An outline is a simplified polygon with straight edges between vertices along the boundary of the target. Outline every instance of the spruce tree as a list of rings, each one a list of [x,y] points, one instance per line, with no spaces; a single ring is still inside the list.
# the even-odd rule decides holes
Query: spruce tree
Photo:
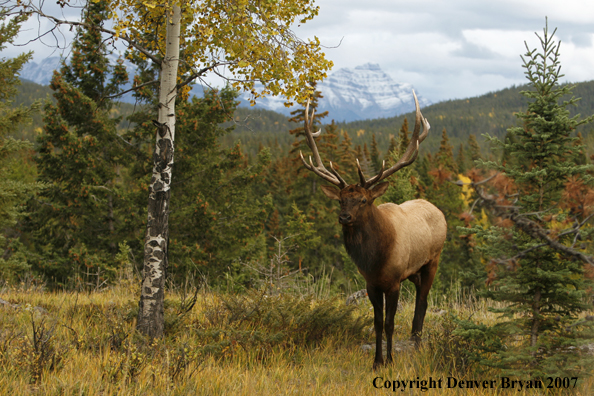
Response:
[[[348,182],[354,178],[356,173],[356,154],[352,147],[352,140],[349,135],[347,131],[342,131],[342,139],[339,145],[339,159],[338,163],[341,171],[341,176]]]
[[[27,160],[33,148],[32,144],[26,141],[16,140],[9,136],[15,133],[20,126],[28,122],[31,114],[38,106],[28,107],[21,106],[13,107],[12,100],[17,93],[17,87],[20,83],[19,73],[23,66],[31,57],[32,53],[24,53],[12,59],[0,58],[0,217],[0,281],[14,282],[30,268],[26,258],[31,255],[19,240],[21,233],[17,224],[23,217],[22,207],[29,195],[39,190],[42,186],[31,179],[30,172],[26,172]],[[21,23],[27,20],[26,16],[17,16],[0,25],[0,50],[5,48],[7,43],[12,43],[19,31]],[[4,21],[6,17],[5,11],[0,9],[0,21]]]
[[[456,160],[457,169],[459,173],[464,173],[466,170],[466,158],[464,152],[464,147],[463,143],[460,143]]]
[[[457,173],[457,165],[454,159],[453,148],[449,141],[446,129],[445,127],[442,132],[442,138],[440,143],[440,147],[435,157],[436,166],[439,167],[448,172]]]
[[[470,134],[468,140],[468,146],[469,150],[470,158],[472,162],[472,167],[475,167],[475,161],[482,159],[482,156],[480,147],[478,143],[474,134]]]
[[[387,163],[389,162],[391,157],[392,157],[392,153],[397,152],[398,150],[398,143],[395,137],[391,135],[389,146],[385,156],[384,159]]]
[[[376,171],[379,171],[381,168],[382,163],[381,163],[377,140],[376,141],[375,133],[373,133],[372,136],[370,158],[373,166]]]
[[[408,122],[407,118],[405,118],[401,127],[399,131],[398,146],[398,154],[401,155],[405,152],[407,147],[408,147],[410,141],[409,136]]]
[[[503,141],[486,136],[493,143],[509,155],[502,163],[482,162],[483,166],[499,171],[507,178],[506,185],[513,187],[506,196],[501,189],[503,175],[494,187],[499,189],[499,215],[507,220],[502,225],[485,230],[478,228],[472,229],[483,242],[482,248],[491,260],[489,279],[492,284],[485,296],[500,303],[500,308],[492,310],[500,315],[499,322],[493,326],[476,325],[466,322],[461,334],[479,341],[484,353],[479,358],[483,364],[502,369],[503,375],[514,375],[520,378],[545,378],[549,376],[580,376],[591,369],[592,357],[580,350],[580,339],[588,335],[588,324],[579,320],[579,314],[589,307],[585,302],[586,283],[583,265],[561,247],[574,247],[579,234],[586,239],[592,230],[581,229],[576,232],[562,232],[584,222],[586,213],[573,212],[566,207],[568,181],[579,182],[584,186],[592,187],[592,179],[587,173],[589,166],[579,165],[572,135],[577,126],[592,121],[593,117],[580,120],[578,115],[570,119],[567,107],[575,105],[578,100],[571,96],[572,86],[560,84],[560,43],[553,40],[555,31],[550,34],[546,26],[543,35],[537,35],[540,41],[540,49],[528,49],[522,58],[529,89],[520,93],[528,99],[528,110],[517,114],[523,125],[508,129],[508,137]]]
[[[175,178],[172,182],[172,200],[169,226],[170,244],[169,248],[170,278],[181,283],[198,265],[216,283],[216,279],[232,268],[232,275],[239,275],[242,271],[232,265],[240,260],[260,260],[266,258],[266,236],[261,232],[271,209],[272,200],[265,190],[260,196],[255,192],[270,161],[270,150],[262,149],[253,165],[249,163],[240,142],[230,149],[223,149],[219,146],[218,138],[229,133],[233,127],[223,128],[221,124],[232,119],[237,103],[237,92],[230,87],[219,91],[206,91],[203,98],[193,98],[176,106],[178,114],[176,148]]]
[[[113,102],[106,97],[117,93],[128,78],[121,62],[111,67],[107,58],[107,48],[98,30],[80,27],[72,46],[72,56],[68,63],[64,62],[60,71],[55,71],[50,84],[57,104],[46,103],[43,133],[38,137],[39,153],[36,159],[40,181],[49,185],[31,204],[28,227],[41,258],[33,266],[55,285],[63,285],[67,282],[100,284],[114,275],[113,259],[118,252],[118,243],[126,238],[131,231],[126,221],[129,209],[120,173],[128,155],[123,139],[119,136],[116,128],[120,119],[111,117]],[[92,24],[101,24],[108,16],[103,2],[90,2],[85,12],[84,20]]]
[[[367,177],[372,177],[376,174],[376,170],[375,168],[366,142],[364,142],[364,144],[362,154],[362,158],[359,158],[360,164],[362,169],[364,173]]]
[[[460,272],[464,267],[465,263],[463,250],[459,247],[461,242],[458,227],[464,225],[460,218],[464,208],[464,204],[458,187],[450,182],[457,175],[457,165],[453,153],[453,148],[449,141],[445,127],[442,132],[440,147],[433,160],[428,175],[432,182],[425,190],[425,197],[440,209],[446,215],[448,235],[441,257],[441,263],[438,269],[437,277],[440,281],[437,286],[443,288],[444,293],[451,286],[457,287],[460,283]]]

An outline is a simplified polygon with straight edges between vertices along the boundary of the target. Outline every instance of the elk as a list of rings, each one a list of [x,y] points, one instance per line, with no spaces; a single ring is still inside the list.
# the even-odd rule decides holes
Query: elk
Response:
[[[382,349],[382,335],[385,326],[387,342],[387,362],[392,362],[392,340],[394,328],[394,319],[397,308],[401,284],[406,278],[415,285],[416,291],[415,311],[412,326],[411,339],[419,346],[427,304],[427,298],[435,276],[446,235],[446,221],[442,212],[428,201],[417,199],[400,204],[386,203],[376,206],[373,201],[384,194],[389,186],[388,182],[378,183],[400,169],[413,163],[418,154],[419,144],[427,137],[430,127],[428,121],[422,116],[416,95],[413,91],[416,108],[416,120],[410,143],[401,158],[390,169],[385,169],[385,160],[378,174],[370,179],[366,178],[357,159],[359,184],[348,185],[330,162],[330,171],[324,167],[314,139],[321,134],[321,129],[313,134],[312,127],[315,109],[309,118],[309,100],[306,106],[305,117],[305,128],[306,141],[313,154],[315,165],[310,155],[308,164],[300,151],[301,159],[306,168],[328,182],[338,187],[326,186],[321,187],[326,196],[340,202],[339,222],[342,226],[345,248],[366,281],[367,293],[374,309],[374,327],[376,338],[374,369],[384,364]],[[384,323],[384,295],[386,305]],[[419,133],[423,124],[423,134]]]

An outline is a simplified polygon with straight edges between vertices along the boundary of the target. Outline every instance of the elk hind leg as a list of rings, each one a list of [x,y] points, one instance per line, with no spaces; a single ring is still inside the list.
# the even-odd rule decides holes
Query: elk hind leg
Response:
[[[419,272],[413,276],[409,278],[415,285],[416,289],[416,296],[415,311],[412,326],[411,339],[418,346],[421,341],[421,336],[423,325],[428,303],[427,299],[437,270],[437,265],[439,261],[439,256],[424,265]]]

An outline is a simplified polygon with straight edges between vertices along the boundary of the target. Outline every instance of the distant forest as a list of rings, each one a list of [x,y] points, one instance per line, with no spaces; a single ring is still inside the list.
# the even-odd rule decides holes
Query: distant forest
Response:
[[[431,133],[421,148],[422,151],[437,152],[443,129],[446,129],[451,144],[456,148],[462,143],[466,144],[470,134],[474,134],[481,146],[485,145],[482,135],[486,133],[502,138],[509,127],[518,125],[518,120],[513,114],[527,110],[526,98],[518,93],[528,86],[515,86],[469,99],[451,100],[434,104],[423,108],[423,114],[431,123]],[[273,148],[273,154],[286,153],[295,139],[288,131],[298,127],[295,123],[289,122],[287,117],[277,112],[266,110],[238,107],[235,112],[234,121],[223,125],[226,127],[234,125],[236,129],[219,139],[223,147],[230,147],[239,140],[245,152],[253,159],[262,146]],[[371,144],[372,134],[376,137],[378,149],[383,153],[387,152],[392,137],[396,137],[405,117],[412,126],[414,122],[414,113],[407,113],[396,117],[379,119],[337,123],[339,132],[347,131],[354,145]],[[571,115],[581,114],[583,115],[594,114],[594,81],[575,83],[574,96],[581,99],[576,107],[570,108]],[[37,100],[51,100],[51,88],[28,81],[24,79],[14,103],[28,105]],[[133,104],[127,103],[120,103],[112,109],[113,117],[124,116],[119,128],[128,130],[132,125],[126,118],[139,108]],[[42,127],[42,114],[38,113],[33,116],[33,122],[23,127],[14,137],[34,141],[34,131]],[[589,133],[593,126],[587,126],[578,130],[584,137],[589,155],[594,154],[594,134]],[[321,121],[328,125],[332,120],[331,112]]]

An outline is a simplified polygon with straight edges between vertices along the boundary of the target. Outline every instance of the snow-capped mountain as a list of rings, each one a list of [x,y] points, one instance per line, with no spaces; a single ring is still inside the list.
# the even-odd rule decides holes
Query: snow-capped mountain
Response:
[[[391,117],[415,110],[411,84],[395,82],[389,75],[382,71],[378,64],[367,63],[353,69],[343,68],[333,73],[318,86],[324,97],[320,102],[320,110],[328,110],[332,118],[342,121]],[[416,93],[422,108],[432,103]]]
[[[353,69],[345,68],[340,69],[331,74],[326,80],[318,84],[317,89],[322,92],[323,97],[319,102],[318,112],[329,111],[328,120],[345,121],[391,117],[414,110],[414,104],[411,84],[396,82],[376,64],[367,63]],[[60,57],[48,57],[38,63],[30,62],[25,65],[21,73],[22,78],[44,85],[48,85],[54,69],[60,68]],[[265,97],[257,100],[256,108],[271,110],[287,115],[296,107],[288,108],[284,107],[285,99],[281,97]],[[242,106],[249,106],[249,93],[243,93],[240,97]],[[421,108],[432,103],[417,93]],[[196,85],[192,90],[193,95],[202,96],[202,86]],[[125,65],[131,77],[135,71],[135,66],[125,61]],[[122,98],[125,101],[132,101],[131,93]],[[114,62],[116,57],[112,55]]]
[[[415,107],[412,92],[413,88],[411,84],[395,82],[389,75],[382,71],[378,64],[367,63],[353,69],[345,68],[340,69],[333,73],[324,81],[318,84],[317,89],[322,92],[323,98],[319,100],[318,112],[329,111],[329,118],[338,121],[350,121],[366,119],[393,117],[407,112],[414,111]],[[255,107],[276,111],[288,115],[295,107],[287,109],[284,105],[284,98],[278,97],[267,97],[258,100]],[[422,108],[432,103],[416,93]],[[242,104],[249,105],[249,94],[245,93],[242,97]]]

